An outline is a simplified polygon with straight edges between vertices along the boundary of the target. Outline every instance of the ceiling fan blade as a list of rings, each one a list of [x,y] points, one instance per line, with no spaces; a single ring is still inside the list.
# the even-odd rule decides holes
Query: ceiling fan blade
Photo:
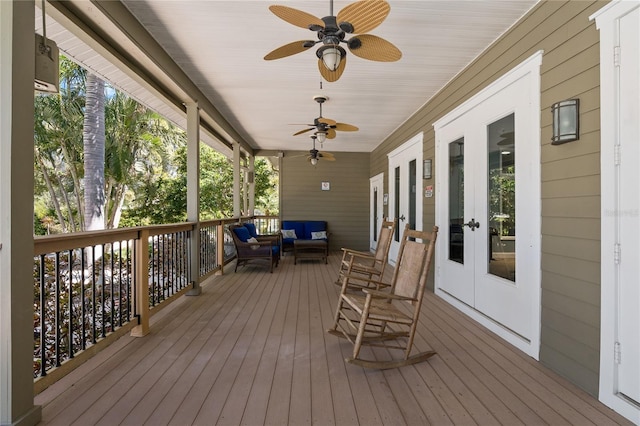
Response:
[[[390,4],[383,0],[366,0],[353,3],[343,8],[337,15],[337,23],[348,22],[354,27],[352,33],[365,33],[370,31],[380,25],[386,18],[390,11]]]
[[[320,73],[325,80],[329,82],[334,82],[338,80],[341,76],[346,66],[346,56],[342,58],[338,67],[335,71],[331,71],[326,68],[323,63],[321,59],[318,59],[318,66]]]
[[[315,129],[316,128],[307,128],[309,129],[305,129],[297,132],[292,135],[294,136],[299,135]]]
[[[496,143],[499,146],[513,146],[514,144],[514,143],[513,139],[502,139]]]
[[[343,123],[336,123],[335,127],[335,130],[340,131],[357,131],[360,129],[357,127],[349,124]]]
[[[316,25],[324,28],[325,26],[323,21],[315,16],[303,11],[285,6],[279,5],[269,5],[269,10],[277,16],[287,22],[291,24],[308,30],[310,25]]]
[[[336,125],[336,121],[328,118],[322,117],[320,117],[317,119],[319,123],[322,123],[332,126]]]
[[[332,128],[327,130],[327,139],[334,139],[336,136],[336,131]]]
[[[278,59],[296,54],[304,51],[310,48],[304,45],[307,40],[300,40],[282,46],[272,51],[265,56],[263,60],[271,60]]]
[[[364,59],[383,62],[393,62],[398,60],[402,57],[402,53],[396,46],[384,39],[370,34],[364,34],[356,36],[349,40],[348,45],[351,53]],[[354,46],[359,44],[359,47]]]
[[[333,154],[326,152],[319,152],[318,155],[318,157],[328,161],[336,161],[335,156],[334,158]]]

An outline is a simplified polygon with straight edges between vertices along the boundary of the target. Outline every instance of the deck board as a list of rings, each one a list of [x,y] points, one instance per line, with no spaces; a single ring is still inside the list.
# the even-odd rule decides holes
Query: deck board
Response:
[[[332,326],[339,287],[335,285],[340,258],[339,252],[329,255],[329,265],[313,260],[303,260],[294,265],[292,256],[285,256],[271,275],[264,266],[248,264],[234,273],[230,267],[224,275],[211,277],[203,286],[200,297],[184,296],[152,317],[150,335],[140,338],[125,336],[36,397],[36,403],[43,406],[43,425],[115,425],[263,424],[328,425],[430,424],[435,425],[536,425],[541,424],[610,425],[630,423],[585,393],[430,293],[426,294],[415,344],[416,351],[433,349],[439,353],[425,362],[393,370],[375,371],[348,364],[343,360],[351,355],[352,345],[347,341],[325,332]],[[361,355],[383,360],[395,355],[387,349],[364,347]]]

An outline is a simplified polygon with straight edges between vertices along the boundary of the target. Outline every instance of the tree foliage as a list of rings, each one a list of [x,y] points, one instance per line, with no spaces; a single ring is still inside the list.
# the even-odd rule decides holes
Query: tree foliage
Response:
[[[103,191],[101,205],[104,210],[103,220],[105,228],[178,222],[186,220],[186,134],[155,113],[124,94],[106,85],[104,107],[104,177],[100,184]],[[55,95],[37,94],[35,100],[35,168],[34,233],[39,234],[82,231],[86,228],[84,207],[87,194],[85,186],[89,168],[84,168],[87,153],[83,141],[83,123],[87,106],[87,71],[66,58],[60,57],[60,93]],[[201,151],[200,183],[201,187],[201,219],[230,217],[233,212],[233,166],[226,157],[203,145]],[[256,159],[255,166],[256,211],[277,213],[277,176],[266,159]]]
[[[186,183],[187,167],[186,146],[182,146],[175,155],[176,172],[172,175],[166,175],[138,193],[140,197],[132,201],[131,206],[123,211],[122,223],[128,226],[180,222],[186,220]],[[228,158],[205,145],[200,145],[200,220],[233,217],[233,165]],[[266,158],[257,158],[255,162],[255,190],[256,208],[263,212],[277,212],[277,176]]]

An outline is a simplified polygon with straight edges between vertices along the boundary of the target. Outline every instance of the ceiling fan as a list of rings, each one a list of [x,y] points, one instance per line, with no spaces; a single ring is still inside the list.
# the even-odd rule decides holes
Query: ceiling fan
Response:
[[[315,135],[320,143],[323,143],[325,139],[334,139],[336,136],[336,131],[357,131],[360,129],[354,125],[343,123],[339,123],[334,120],[328,118],[322,117],[322,104],[328,100],[328,97],[321,95],[316,95],[313,99],[319,104],[320,112],[318,118],[315,118],[313,124],[306,124],[310,127],[297,132],[292,135],[296,136],[316,129]]]
[[[508,132],[504,132],[499,135],[500,139],[497,143],[498,146],[513,146],[514,144],[514,134],[513,130]]]
[[[395,45],[380,37],[365,33],[372,30],[382,23],[390,11],[390,5],[384,0],[361,0],[344,7],[337,16],[333,16],[333,0],[330,0],[330,15],[320,19],[306,12],[280,5],[273,5],[269,7],[272,13],[290,24],[316,32],[318,40],[300,40],[282,46],[265,55],[264,60],[273,60],[293,55],[308,49],[319,43],[323,45],[317,49],[318,65],[320,73],[325,80],[331,82],[337,81],[344,71],[346,64],[346,50],[339,45],[344,42],[351,53],[365,59],[383,62],[391,62],[399,60],[403,54]],[[345,40],[346,34],[358,34],[349,39]]]
[[[310,136],[313,142],[313,148],[308,152],[311,153],[307,156],[307,160],[313,165],[316,165],[321,158],[328,161],[336,161],[334,155],[328,152],[322,152],[317,150],[315,146],[315,142],[317,138],[315,134]]]

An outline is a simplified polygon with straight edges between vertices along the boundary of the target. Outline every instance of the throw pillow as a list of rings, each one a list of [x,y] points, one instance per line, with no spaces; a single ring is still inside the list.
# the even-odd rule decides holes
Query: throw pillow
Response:
[[[251,243],[258,243],[258,241],[256,238],[252,237],[246,240],[248,241],[246,242]],[[251,245],[251,247],[253,250],[257,250],[260,246],[261,245],[255,244]]]
[[[325,239],[327,238],[326,231],[320,231],[316,232],[312,232],[311,235],[313,240],[320,239]]]
[[[248,230],[250,235],[255,238],[256,237],[258,236],[257,231],[255,224],[251,223],[244,223],[244,228],[245,226]]]
[[[297,239],[297,237],[295,231],[296,230],[284,230],[283,228],[282,232],[283,238],[296,239]]]
[[[251,237],[247,228],[243,226],[241,226],[233,228],[233,231],[239,239],[243,242],[247,242],[247,240]]]

